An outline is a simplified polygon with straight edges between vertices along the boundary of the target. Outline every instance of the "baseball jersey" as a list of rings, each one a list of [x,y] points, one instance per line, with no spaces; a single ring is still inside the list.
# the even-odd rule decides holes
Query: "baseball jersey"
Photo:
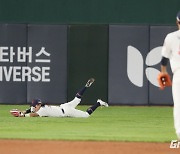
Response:
[[[170,63],[173,74],[177,69],[180,69],[180,30],[179,30],[171,33],[170,33],[166,36],[162,50],[162,56],[170,59]]]
[[[52,106],[46,105],[42,107],[36,112],[40,117],[46,116],[49,117],[63,117],[64,115],[64,114],[61,107],[59,106],[54,106],[50,105]]]

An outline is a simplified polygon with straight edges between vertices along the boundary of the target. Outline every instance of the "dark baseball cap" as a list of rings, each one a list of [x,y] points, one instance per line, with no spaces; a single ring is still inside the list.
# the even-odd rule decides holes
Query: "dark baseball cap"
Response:
[[[179,23],[180,21],[180,10],[177,14],[176,18]]]
[[[34,107],[39,104],[43,104],[42,103],[40,99],[33,99],[32,102],[32,106]]]

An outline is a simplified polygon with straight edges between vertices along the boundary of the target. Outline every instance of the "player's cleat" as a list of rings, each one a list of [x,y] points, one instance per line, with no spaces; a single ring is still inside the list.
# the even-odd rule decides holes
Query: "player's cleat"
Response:
[[[101,106],[109,107],[107,106],[109,106],[108,103],[105,102],[100,99],[98,99],[97,102],[99,102]]]
[[[95,79],[94,78],[90,78],[87,82],[85,86],[85,87],[89,87],[94,83]]]

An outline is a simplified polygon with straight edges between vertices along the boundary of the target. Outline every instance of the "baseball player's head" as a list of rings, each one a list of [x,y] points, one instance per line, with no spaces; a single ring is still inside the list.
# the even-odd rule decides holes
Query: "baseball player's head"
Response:
[[[32,106],[35,107],[36,107],[36,105],[42,104],[41,100],[39,99],[33,99],[32,102]]]
[[[42,103],[40,99],[33,99],[32,101],[31,108],[31,112],[37,112],[35,111],[39,110],[40,106],[41,108]]]
[[[177,14],[176,19],[177,24],[180,30],[180,10]]]

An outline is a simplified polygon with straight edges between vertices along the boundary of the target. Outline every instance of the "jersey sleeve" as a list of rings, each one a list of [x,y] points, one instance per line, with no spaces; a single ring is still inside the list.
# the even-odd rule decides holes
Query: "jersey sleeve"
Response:
[[[164,41],[164,43],[162,49],[162,53],[161,53],[163,57],[168,58],[172,57],[171,56],[171,51],[172,53],[171,49],[170,42],[170,37],[171,36],[167,35]]]
[[[41,107],[36,113],[41,117],[47,116],[46,114],[46,110],[45,107]]]

